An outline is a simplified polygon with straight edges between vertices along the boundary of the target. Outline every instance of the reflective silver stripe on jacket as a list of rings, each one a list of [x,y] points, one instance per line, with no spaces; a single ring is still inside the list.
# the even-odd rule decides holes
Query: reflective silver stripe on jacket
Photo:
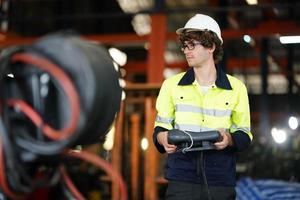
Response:
[[[173,123],[174,119],[175,118],[168,118],[162,117],[157,115],[156,118],[156,122],[160,123],[171,124]]]
[[[208,109],[195,106],[184,104],[178,104],[176,105],[175,106],[175,110],[178,112],[188,112],[197,113],[201,114],[214,116],[218,117],[231,116],[232,112],[232,110],[228,110],[214,109]]]
[[[175,129],[184,130],[184,131],[199,132],[208,131],[217,130],[215,129],[210,128],[197,125],[183,124],[175,124]]]
[[[234,124],[229,128],[237,130],[238,132],[238,130],[242,131],[246,133],[249,133],[251,131],[250,127],[239,127]]]

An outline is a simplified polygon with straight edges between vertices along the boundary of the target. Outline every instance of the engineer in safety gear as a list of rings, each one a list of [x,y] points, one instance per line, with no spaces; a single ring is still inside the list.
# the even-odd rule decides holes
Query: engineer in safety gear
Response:
[[[212,17],[201,14],[195,14],[186,24],[183,28],[179,28],[176,32],[178,34],[182,51],[186,58],[189,68],[186,72],[181,73],[165,80],[162,85],[156,103],[157,114],[154,131],[153,138],[154,143],[160,153],[167,153],[167,162],[165,172],[165,177],[168,181],[168,187],[166,193],[166,200],[200,200],[204,199],[225,200],[234,200],[236,195],[234,189],[236,182],[236,159],[237,153],[246,149],[250,144],[253,137],[250,130],[250,116],[248,96],[246,87],[241,81],[231,75],[225,74],[217,64],[222,59],[223,53],[222,46],[223,42],[219,25]],[[222,137],[221,141],[214,143],[216,149],[203,151],[177,152],[175,145],[169,144],[167,138],[170,129],[179,129],[185,131],[200,132],[212,130],[216,130],[220,131]]]

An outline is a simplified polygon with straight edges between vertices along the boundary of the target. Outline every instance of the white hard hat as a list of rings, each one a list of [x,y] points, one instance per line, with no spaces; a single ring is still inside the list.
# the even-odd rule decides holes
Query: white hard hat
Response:
[[[185,30],[189,30],[193,31],[193,30],[197,31],[198,30],[202,31],[205,30],[209,30],[217,34],[218,38],[221,40],[222,44],[223,42],[221,35],[221,31],[219,26],[217,22],[211,17],[207,15],[201,14],[197,14],[190,19],[188,21],[183,28],[180,28],[176,30],[177,35],[178,34],[180,34]]]

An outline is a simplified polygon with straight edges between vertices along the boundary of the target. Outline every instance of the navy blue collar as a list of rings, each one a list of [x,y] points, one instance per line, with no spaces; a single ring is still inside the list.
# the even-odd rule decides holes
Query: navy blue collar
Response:
[[[226,75],[221,68],[217,66],[216,68],[217,72],[217,78],[215,83],[217,87],[225,89],[230,90],[232,89],[231,85]],[[181,79],[178,84],[179,85],[188,85],[192,84],[195,80],[195,74],[193,68],[191,68],[187,70],[187,71]]]

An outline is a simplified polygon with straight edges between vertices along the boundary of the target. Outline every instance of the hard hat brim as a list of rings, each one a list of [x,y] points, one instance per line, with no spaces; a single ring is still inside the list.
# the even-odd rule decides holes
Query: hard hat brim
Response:
[[[189,32],[200,31],[204,31],[208,29],[204,29],[192,28],[180,28],[176,30],[176,34],[180,35],[181,34],[184,32]],[[219,40],[220,38],[221,44],[223,44],[223,39],[219,36],[218,35]]]
[[[204,30],[189,28],[180,28],[176,30],[176,33],[179,35],[183,33],[185,31],[189,32],[196,31],[204,31]]]

